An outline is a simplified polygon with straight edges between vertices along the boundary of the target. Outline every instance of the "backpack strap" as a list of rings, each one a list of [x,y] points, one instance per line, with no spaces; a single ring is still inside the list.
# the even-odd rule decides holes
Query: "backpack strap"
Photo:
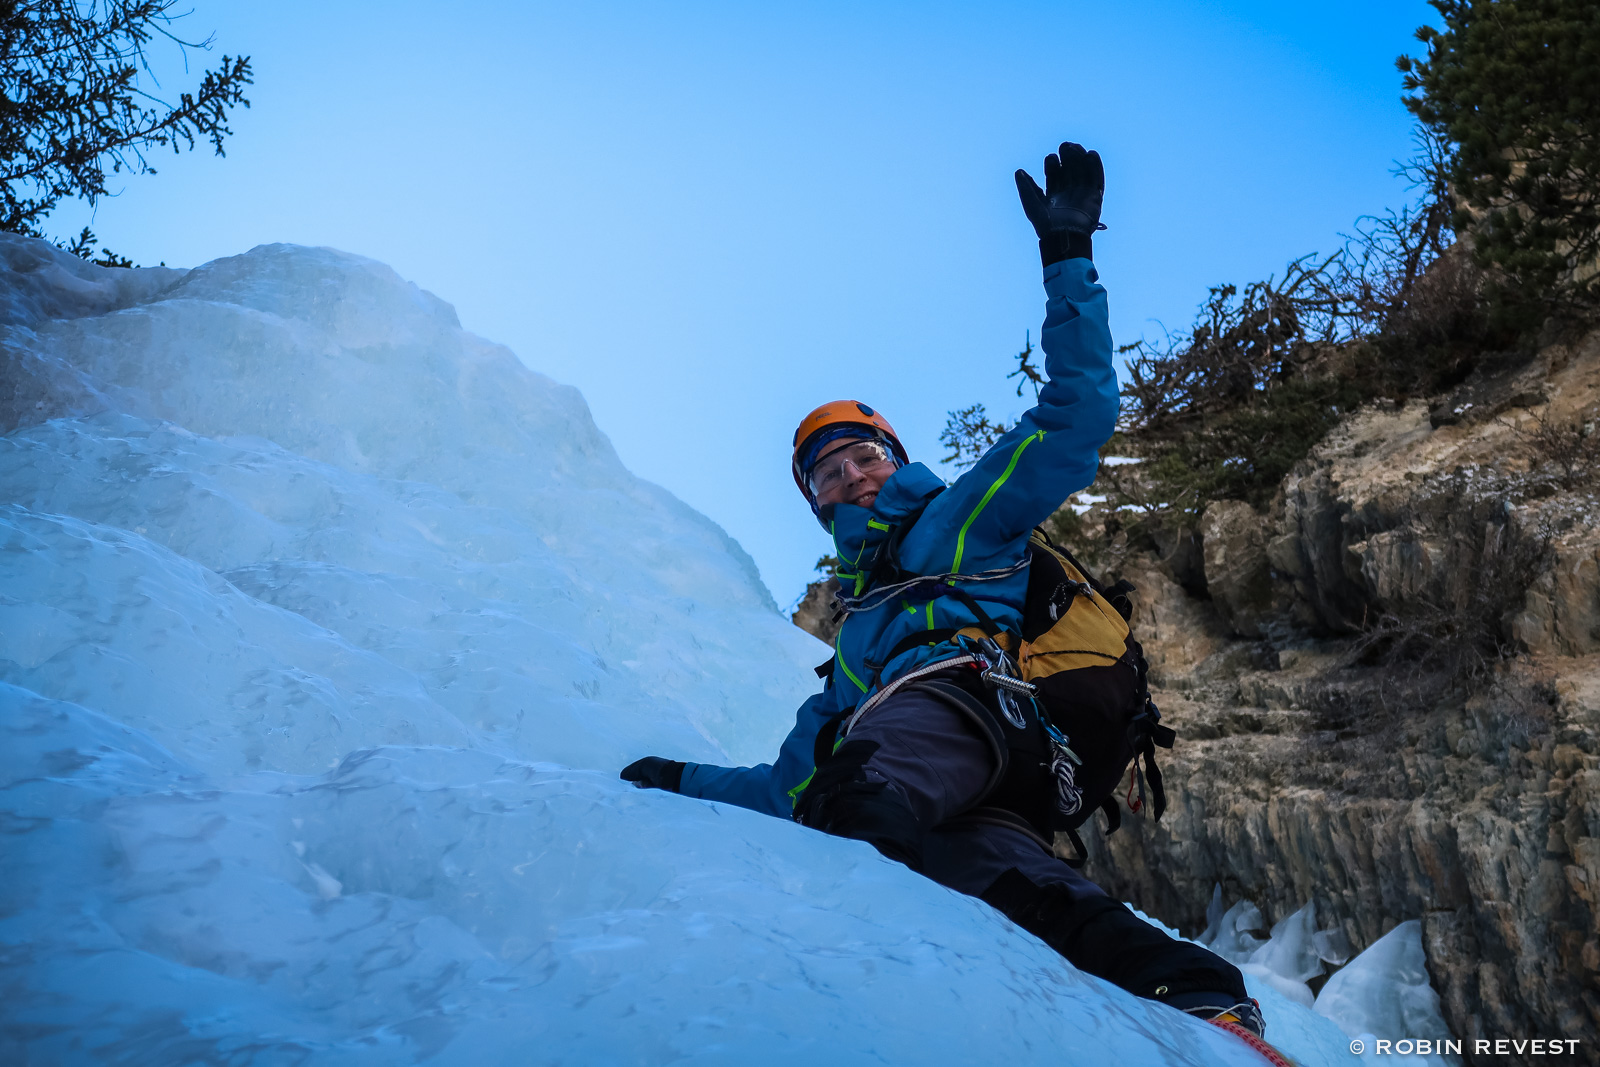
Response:
[[[1071,868],[1078,869],[1084,866],[1088,858],[1087,850],[1081,838],[1074,829],[1069,828],[1064,831],[1073,847],[1076,854],[1073,858],[1061,857]]]
[[[1068,828],[1063,830],[1077,855],[1073,858],[1062,857],[1063,861],[1075,869],[1083,867],[1088,858],[1088,853],[1085,845],[1075,829]],[[1106,836],[1116,831],[1121,826],[1121,816],[1115,791],[1098,805],[1106,816],[1108,825]],[[1164,807],[1164,793],[1157,806]]]
[[[1124,577],[1106,589],[1101,590],[1101,594],[1123,618],[1125,622],[1131,622],[1133,611],[1133,604],[1128,594],[1136,590],[1136,585]]]
[[[1151,735],[1147,735],[1142,753],[1145,770],[1145,776],[1149,784],[1152,804],[1152,819],[1159,820],[1166,809],[1166,797],[1161,773],[1155,759],[1154,749],[1156,742],[1153,735],[1155,729],[1165,729],[1169,735],[1173,733],[1170,729],[1158,726],[1153,729]],[[1170,741],[1164,747],[1172,747]]]
[[[1121,816],[1115,792],[1109,795],[1100,803],[1100,809],[1105,815],[1107,819],[1107,824],[1106,837],[1121,827]]]
[[[1145,707],[1128,724],[1128,740],[1134,751],[1133,763],[1135,776],[1139,778],[1142,799],[1144,782],[1148,782],[1152,806],[1151,817],[1159,821],[1166,808],[1166,797],[1162,775],[1155,757],[1154,747],[1172,749],[1176,736],[1175,731],[1159,722],[1159,711],[1146,691]],[[1142,776],[1139,764],[1142,757],[1143,763]]]
[[[980,605],[977,598],[954,585],[950,585],[944,595],[952,597],[960,602],[972,612],[981,628],[992,637],[997,636],[1005,630],[997,624]]]

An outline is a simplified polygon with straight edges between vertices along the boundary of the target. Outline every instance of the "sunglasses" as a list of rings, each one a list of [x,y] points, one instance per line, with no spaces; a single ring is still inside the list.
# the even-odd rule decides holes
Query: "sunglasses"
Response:
[[[813,464],[806,477],[813,495],[820,495],[842,484],[845,478],[844,467],[847,462],[861,474],[894,462],[889,448],[884,442],[877,440],[861,440],[827,454]]]

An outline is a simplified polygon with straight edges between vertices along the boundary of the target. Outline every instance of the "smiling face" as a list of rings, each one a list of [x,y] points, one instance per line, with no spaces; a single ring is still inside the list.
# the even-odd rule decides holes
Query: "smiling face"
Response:
[[[847,503],[862,507],[870,507],[884,484],[896,469],[892,456],[882,441],[853,439],[831,442],[824,448],[811,468],[811,484],[818,507],[839,503]]]

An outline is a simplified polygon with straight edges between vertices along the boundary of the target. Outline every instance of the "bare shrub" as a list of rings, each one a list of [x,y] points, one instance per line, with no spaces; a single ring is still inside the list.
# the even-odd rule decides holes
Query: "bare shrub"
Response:
[[[1560,485],[1569,490],[1595,484],[1600,478],[1600,409],[1592,408],[1575,417],[1564,420],[1551,420],[1548,411],[1539,414],[1532,421],[1532,429],[1508,422],[1503,423],[1532,450],[1538,467],[1553,466]]]
[[[1346,412],[1375,397],[1403,397],[1458,382],[1484,351],[1486,337],[1481,302],[1482,272],[1452,249],[1449,196],[1443,174],[1449,146],[1423,132],[1414,159],[1399,169],[1419,192],[1413,203],[1398,211],[1362,218],[1335,254],[1297,258],[1279,275],[1244,286],[1214,286],[1189,332],[1125,346],[1128,368],[1118,452],[1146,460],[1140,471],[1101,471],[1120,506],[1193,515],[1215,499],[1241,499],[1262,506],[1285,476]]]
[[[1553,562],[1552,531],[1546,528],[1523,529],[1511,521],[1473,519],[1493,502],[1474,508],[1459,490],[1440,494],[1417,510],[1422,514],[1401,529],[1418,538],[1443,532],[1452,544],[1452,578],[1442,589],[1406,596],[1369,619],[1354,644],[1349,662],[1386,667],[1393,681],[1403,688],[1425,681],[1435,697],[1479,690],[1517,653],[1509,632],[1509,619],[1522,607],[1529,587]],[[1467,531],[1483,530],[1482,543],[1474,544]]]

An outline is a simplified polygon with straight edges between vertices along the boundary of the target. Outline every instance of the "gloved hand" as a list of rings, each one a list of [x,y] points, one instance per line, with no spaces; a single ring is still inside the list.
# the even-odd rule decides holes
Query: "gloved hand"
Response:
[[[1043,192],[1025,169],[1015,171],[1015,178],[1024,211],[1037,232],[1043,267],[1070,258],[1092,258],[1092,233],[1105,227],[1100,221],[1104,187],[1103,165],[1097,152],[1087,150],[1075,143],[1067,142],[1044,160],[1046,185]]]
[[[648,755],[628,765],[620,773],[621,779],[632,782],[637,788],[656,788],[676,793],[680,789],[685,763]]]

